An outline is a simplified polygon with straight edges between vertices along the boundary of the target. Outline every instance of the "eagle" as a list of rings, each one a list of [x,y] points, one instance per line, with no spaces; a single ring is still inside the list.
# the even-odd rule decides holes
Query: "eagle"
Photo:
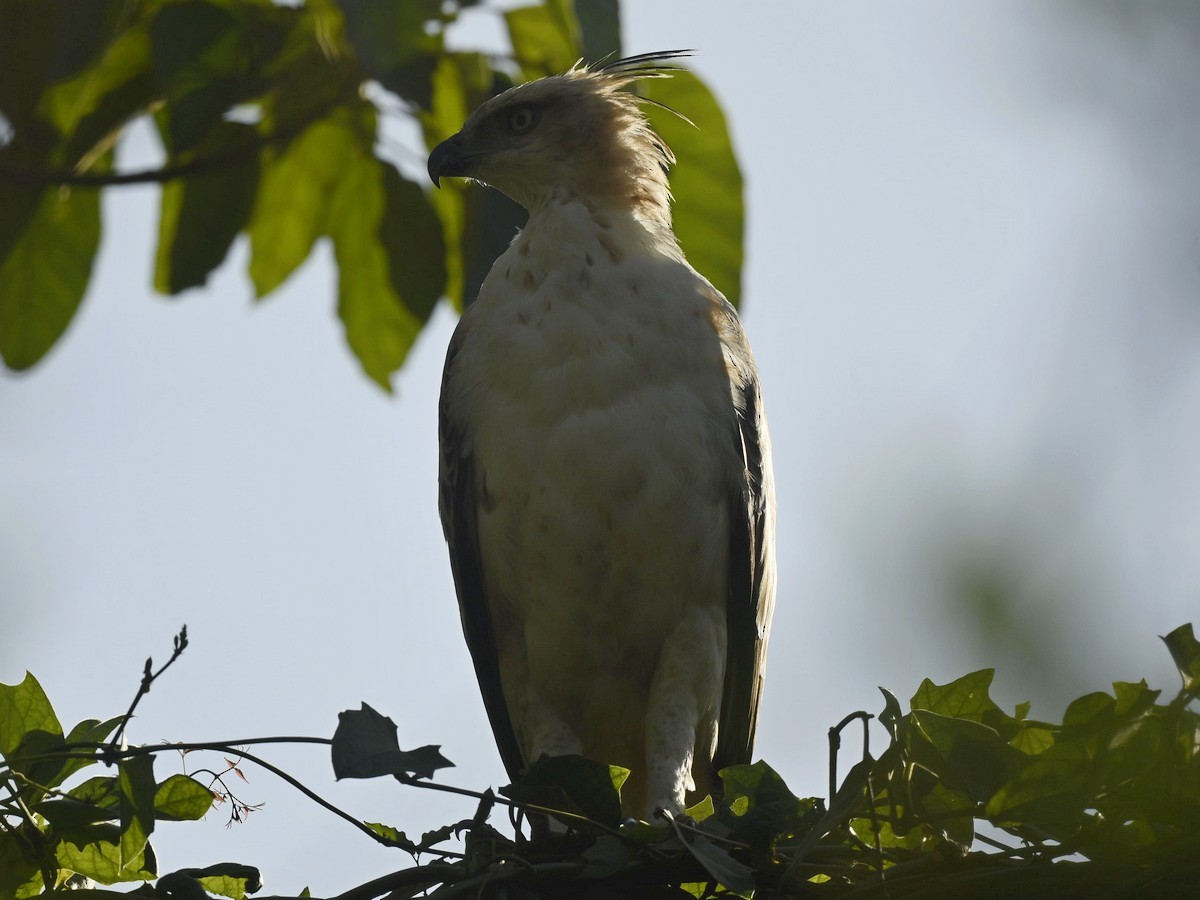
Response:
[[[622,790],[622,814],[647,818],[661,810],[677,813],[719,787],[718,770],[751,761],[775,591],[774,500],[770,447],[756,364],[737,314],[720,292],[688,263],[674,234],[668,174],[674,154],[652,128],[632,87],[642,78],[670,77],[684,51],[667,51],[589,65],[513,87],[485,102],[428,157],[430,179],[464,177],[497,189],[528,210],[528,221],[493,265],[449,342],[439,405],[439,503],[465,635],[498,748],[510,778],[515,780],[542,756],[578,755],[631,770]]]

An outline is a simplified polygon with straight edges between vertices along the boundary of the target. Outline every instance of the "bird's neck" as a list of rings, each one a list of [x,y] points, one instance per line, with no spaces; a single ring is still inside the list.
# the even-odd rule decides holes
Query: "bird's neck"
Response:
[[[641,255],[662,255],[683,259],[671,225],[669,206],[650,200],[645,202],[614,200],[611,195],[591,194],[563,189],[550,194],[540,203],[530,206],[530,219],[525,228],[551,234],[561,230],[573,232],[581,228],[595,231],[612,250],[622,255],[632,252]]]

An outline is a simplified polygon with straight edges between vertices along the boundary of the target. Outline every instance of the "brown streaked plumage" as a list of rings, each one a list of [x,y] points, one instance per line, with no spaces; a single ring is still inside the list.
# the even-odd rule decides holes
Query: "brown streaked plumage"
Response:
[[[672,231],[667,170],[675,157],[642,116],[641,99],[625,90],[639,78],[668,76],[677,51],[635,57],[522,84],[485,103],[429,157],[430,177],[465,176],[495,187],[526,207],[530,221],[494,267],[455,332],[448,352],[440,404],[441,509],[466,636],[500,753],[514,779],[540,754],[576,753],[632,769],[622,798],[627,814],[644,815],[661,806],[677,811],[710,788],[713,770],[751,759],[774,593],[774,507],[769,445],[755,364],[736,314],[720,294],[687,264]]]

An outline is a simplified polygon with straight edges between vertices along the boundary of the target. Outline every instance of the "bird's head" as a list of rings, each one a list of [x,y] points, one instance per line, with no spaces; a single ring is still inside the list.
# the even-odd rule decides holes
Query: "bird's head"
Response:
[[[532,212],[557,198],[576,198],[601,206],[633,207],[641,216],[670,225],[670,194],[666,174],[675,156],[648,124],[640,106],[647,101],[624,89],[640,78],[667,76],[673,67],[666,63],[687,51],[672,51],[632,57],[593,67],[578,65],[565,74],[542,78],[510,89],[482,104],[468,119],[460,131],[434,148],[428,160],[428,172],[436,186],[442,177],[464,176],[493,186]]]

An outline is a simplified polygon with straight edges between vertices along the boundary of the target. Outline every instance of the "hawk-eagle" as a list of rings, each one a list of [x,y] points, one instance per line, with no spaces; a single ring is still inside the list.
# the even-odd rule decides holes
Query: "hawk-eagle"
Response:
[[[773,491],[769,445],[756,365],[736,313],[722,295],[688,264],[672,230],[668,169],[675,158],[641,113],[643,100],[627,89],[640,78],[669,76],[675,50],[587,66],[517,86],[486,102],[428,157],[431,179],[460,175],[493,186],[529,210],[528,223],[496,261],[450,341],[440,399],[440,507],[466,637],[500,753],[513,779],[543,754],[577,754],[632,770],[621,797],[625,814],[644,816],[661,807],[676,812],[711,789],[715,770],[751,759],[775,588]]]

